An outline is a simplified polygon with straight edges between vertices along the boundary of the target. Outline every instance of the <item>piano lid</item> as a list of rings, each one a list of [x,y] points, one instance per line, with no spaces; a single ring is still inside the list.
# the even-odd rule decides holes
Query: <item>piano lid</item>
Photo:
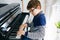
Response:
[[[5,15],[11,10],[20,5],[21,4],[15,3],[11,4],[5,6],[1,8],[0,9],[0,19]]]
[[[4,7],[5,6],[9,4],[0,3],[0,8]]]

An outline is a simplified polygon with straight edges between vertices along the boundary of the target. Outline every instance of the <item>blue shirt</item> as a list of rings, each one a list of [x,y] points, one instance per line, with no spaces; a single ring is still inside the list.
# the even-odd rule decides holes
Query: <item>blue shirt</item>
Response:
[[[46,23],[46,19],[43,12],[41,11],[40,13],[35,16],[34,17],[33,21],[34,25],[34,27],[39,26],[44,26]]]

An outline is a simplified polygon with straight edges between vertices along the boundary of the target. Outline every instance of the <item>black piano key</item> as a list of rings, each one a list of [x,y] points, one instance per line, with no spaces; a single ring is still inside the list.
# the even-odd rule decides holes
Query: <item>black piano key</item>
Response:
[[[12,36],[16,36],[18,29],[14,29],[11,33],[10,35]]]
[[[9,39],[16,39],[16,36],[9,36]]]
[[[18,29],[14,29],[12,32],[12,33],[18,31]]]
[[[11,36],[16,36],[17,33],[11,33],[10,37]]]

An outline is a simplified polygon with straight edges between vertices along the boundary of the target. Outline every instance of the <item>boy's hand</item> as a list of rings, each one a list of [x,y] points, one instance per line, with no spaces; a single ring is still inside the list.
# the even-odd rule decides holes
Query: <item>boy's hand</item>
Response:
[[[19,29],[17,33],[18,36],[21,36],[25,34],[25,31],[23,29],[27,27],[27,24],[22,24],[19,28]]]

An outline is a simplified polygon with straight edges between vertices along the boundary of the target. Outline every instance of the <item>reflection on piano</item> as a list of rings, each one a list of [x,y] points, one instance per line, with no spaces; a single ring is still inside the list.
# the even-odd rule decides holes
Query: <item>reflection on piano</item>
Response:
[[[20,6],[21,5],[17,3],[14,3],[10,4],[2,4],[0,5],[4,5],[0,7],[0,39],[3,40],[21,40],[16,38],[17,35],[16,34],[19,29],[19,26],[22,24],[26,23],[29,16],[29,14],[25,12],[21,12]]]

